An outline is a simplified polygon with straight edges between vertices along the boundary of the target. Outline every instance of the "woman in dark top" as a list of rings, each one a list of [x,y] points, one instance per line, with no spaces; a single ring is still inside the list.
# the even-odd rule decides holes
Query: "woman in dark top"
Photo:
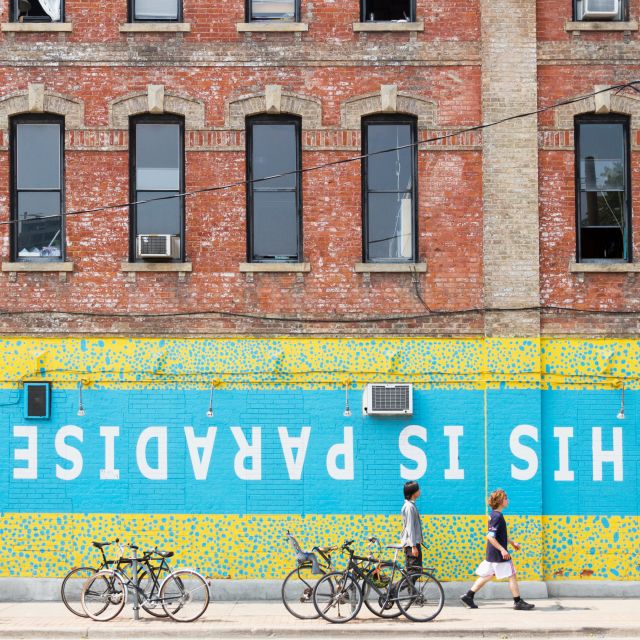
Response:
[[[486,584],[494,578],[501,579],[509,578],[509,585],[514,601],[514,609],[519,610],[532,610],[535,605],[525,602],[520,596],[516,575],[516,570],[507,548],[509,544],[516,550],[520,550],[520,545],[508,538],[506,522],[502,512],[509,504],[506,492],[499,488],[489,495],[488,503],[491,509],[487,536],[486,559],[477,568],[476,573],[479,577],[469,591],[460,598],[470,608],[477,608],[474,598],[475,594]]]

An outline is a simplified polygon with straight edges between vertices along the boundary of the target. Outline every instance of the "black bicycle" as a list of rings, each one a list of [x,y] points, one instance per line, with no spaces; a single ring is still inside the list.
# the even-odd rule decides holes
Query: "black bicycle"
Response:
[[[319,580],[313,592],[313,602],[318,614],[326,620],[333,623],[344,623],[356,618],[364,602],[368,609],[380,617],[394,617],[402,613],[411,621],[424,622],[434,619],[442,610],[444,603],[444,592],[438,580],[434,577],[432,568],[407,571],[398,564],[397,557],[402,546],[390,546],[386,548],[395,550],[395,557],[392,563],[369,557],[357,556],[352,548],[354,541],[346,541],[341,549],[349,554],[349,561],[344,571],[329,573]],[[396,605],[400,611],[393,611]]]
[[[288,541],[296,555],[296,566],[284,579],[281,589],[281,595],[284,606],[292,615],[300,619],[313,619],[319,617],[313,605],[312,596],[314,588],[321,576],[332,570],[332,559],[330,554],[339,547],[315,547],[309,552],[303,551],[296,539],[288,530],[286,534]]]
[[[92,546],[98,549],[102,557],[100,564],[96,567],[83,566],[72,568],[67,574],[63,580],[61,587],[61,597],[63,602],[69,611],[80,617],[88,617],[82,608],[80,600],[82,588],[87,579],[99,571],[105,569],[116,568],[119,572],[127,571],[131,565],[131,561],[122,557],[122,548],[120,548],[120,552],[116,560],[112,560],[108,559],[105,552],[105,548],[120,542],[117,537],[115,540],[102,542],[96,541],[92,541]],[[140,565],[140,572],[144,571],[144,567]]]
[[[166,615],[179,622],[191,622],[202,616],[208,606],[210,597],[208,581],[193,569],[184,569],[170,570],[166,561],[173,552],[161,552],[157,550],[145,552],[141,558],[137,557],[138,546],[134,545],[126,545],[134,553],[129,559],[132,564],[142,564],[147,572],[147,579],[139,583],[140,572],[132,572],[136,579],[116,569],[106,569],[93,574],[84,584],[81,595],[81,604],[87,616],[97,621],[108,621],[117,616],[125,606],[128,592],[132,591],[142,607],[149,612],[153,609],[161,608]],[[159,571],[164,566],[169,572],[164,579],[160,578]],[[160,563],[154,565],[154,558]]]

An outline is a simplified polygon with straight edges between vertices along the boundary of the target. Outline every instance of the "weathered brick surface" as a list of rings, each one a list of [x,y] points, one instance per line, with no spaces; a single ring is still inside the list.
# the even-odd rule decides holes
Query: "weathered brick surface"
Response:
[[[352,24],[359,21],[358,2],[302,1],[301,19],[310,25],[305,33],[238,33],[236,23],[244,22],[244,2],[235,0],[222,6],[184,1],[184,21],[191,25],[190,33],[120,33],[119,26],[127,22],[126,2],[98,3],[93,0],[66,0],[66,17],[74,25],[71,33],[0,33],[0,221],[9,220],[7,116],[29,108],[28,86],[44,85],[44,107],[66,115],[66,208],[71,211],[129,200],[127,116],[146,108],[148,85],[163,85],[165,108],[186,114],[186,175],[188,191],[244,179],[245,171],[243,117],[266,106],[266,86],[280,87],[282,108],[303,115],[304,167],[359,154],[360,145],[359,116],[382,107],[381,85],[396,85],[398,110],[410,109],[419,116],[423,139],[521,112],[610,84],[640,77],[635,50],[639,32],[566,32],[565,23],[571,19],[571,0],[433,1],[417,0],[417,19],[425,23],[423,33],[354,33]],[[355,274],[352,267],[361,260],[360,168],[357,162],[304,175],[304,259],[312,265],[309,274],[240,274],[238,264],[246,259],[246,217],[244,188],[192,196],[187,203],[187,257],[194,269],[183,281],[175,274],[138,274],[133,281],[119,267],[128,256],[128,210],[122,207],[100,215],[69,217],[67,224],[67,257],[76,267],[63,283],[56,274],[0,274],[1,309],[16,313],[0,316],[0,331],[176,333],[259,332],[401,332],[443,335],[539,331],[536,313],[482,315],[480,307],[543,306],[633,311],[639,303],[634,274],[572,274],[568,266],[575,251],[572,114],[546,113],[518,122],[424,146],[419,161],[419,258],[428,264],[427,274]],[[629,316],[606,317],[551,309],[542,313],[543,333],[633,333],[637,321]],[[638,130],[633,107],[633,177],[637,176]],[[9,260],[8,226],[0,227],[2,261]],[[146,318],[139,314],[201,313],[210,315]],[[630,0],[630,19],[639,17],[640,0]],[[639,234],[634,223],[634,257],[640,254]],[[387,319],[362,325],[337,320],[372,320],[381,316]],[[8,22],[8,3],[2,4],[0,21]],[[286,316],[286,321],[263,320],[263,316]]]
[[[73,23],[72,34],[3,34],[0,46],[0,83],[22,106],[0,105],[0,117],[24,110],[29,84],[45,84],[45,100],[54,105],[54,94],[79,102],[83,109],[82,122],[76,116],[66,135],[66,206],[69,211],[129,200],[127,116],[146,109],[148,85],[163,85],[165,109],[186,114],[186,187],[189,191],[242,180],[245,174],[243,116],[264,108],[266,86],[279,85],[283,108],[303,116],[305,167],[359,154],[359,119],[345,117],[349,105],[373,94],[373,112],[380,103],[381,85],[396,85],[398,110],[413,110],[420,120],[420,137],[431,137],[481,122],[478,3],[418,3],[418,18],[426,23],[424,33],[356,34],[351,25],[359,20],[357,3],[303,3],[302,19],[311,25],[305,34],[238,34],[234,24],[245,21],[243,1],[221,8],[184,1],[185,20],[193,27],[189,34],[120,34],[117,26],[126,22],[125,3],[67,2],[67,20]],[[429,145],[419,156],[419,257],[429,265],[427,274],[355,274],[354,265],[363,259],[359,161],[306,174],[303,181],[304,259],[312,265],[309,274],[254,274],[251,280],[239,272],[239,263],[246,260],[246,217],[244,188],[191,196],[186,205],[186,253],[194,269],[182,282],[175,273],[138,273],[133,282],[119,267],[128,257],[128,209],[121,208],[97,215],[74,216],[67,219],[67,257],[76,267],[63,284],[56,274],[1,274],[2,308],[14,312],[0,320],[1,331],[30,331],[209,334],[220,332],[424,332],[437,335],[482,333],[480,313],[430,316],[420,297],[436,312],[475,309],[482,306],[482,137],[476,134]],[[8,221],[8,139],[4,130],[0,155],[0,217]],[[9,260],[8,226],[0,228],[3,261]],[[280,316],[300,320],[316,318],[318,323],[264,320],[260,316]],[[332,322],[335,318],[363,320],[387,318],[367,324]],[[141,314],[186,314],[178,317],[136,318]]]

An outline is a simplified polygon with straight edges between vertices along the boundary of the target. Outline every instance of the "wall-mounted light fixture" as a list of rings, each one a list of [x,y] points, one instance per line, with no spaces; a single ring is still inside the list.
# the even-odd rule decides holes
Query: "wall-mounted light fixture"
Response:
[[[617,419],[622,420],[626,419],[625,418],[624,399],[624,382],[622,382],[621,391],[621,406],[619,411],[617,415]]]
[[[347,381],[345,385],[345,408],[343,414],[344,417],[351,417],[352,414],[349,405],[349,389],[351,382]]]
[[[85,416],[85,412],[83,404],[83,398],[82,394],[83,386],[83,381],[81,380],[78,385],[78,407],[77,416],[81,417]]]
[[[209,406],[206,415],[208,418],[212,418],[214,414],[213,409],[213,397],[214,389],[216,385],[215,381],[211,381],[211,385],[209,402]]]

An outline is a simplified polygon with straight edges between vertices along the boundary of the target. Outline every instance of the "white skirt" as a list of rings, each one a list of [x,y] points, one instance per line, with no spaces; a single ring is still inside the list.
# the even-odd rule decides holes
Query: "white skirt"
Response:
[[[516,574],[516,571],[512,561],[501,562],[497,563],[493,562],[489,562],[485,560],[480,564],[476,570],[476,575],[483,577],[494,576],[498,579],[504,579]]]

